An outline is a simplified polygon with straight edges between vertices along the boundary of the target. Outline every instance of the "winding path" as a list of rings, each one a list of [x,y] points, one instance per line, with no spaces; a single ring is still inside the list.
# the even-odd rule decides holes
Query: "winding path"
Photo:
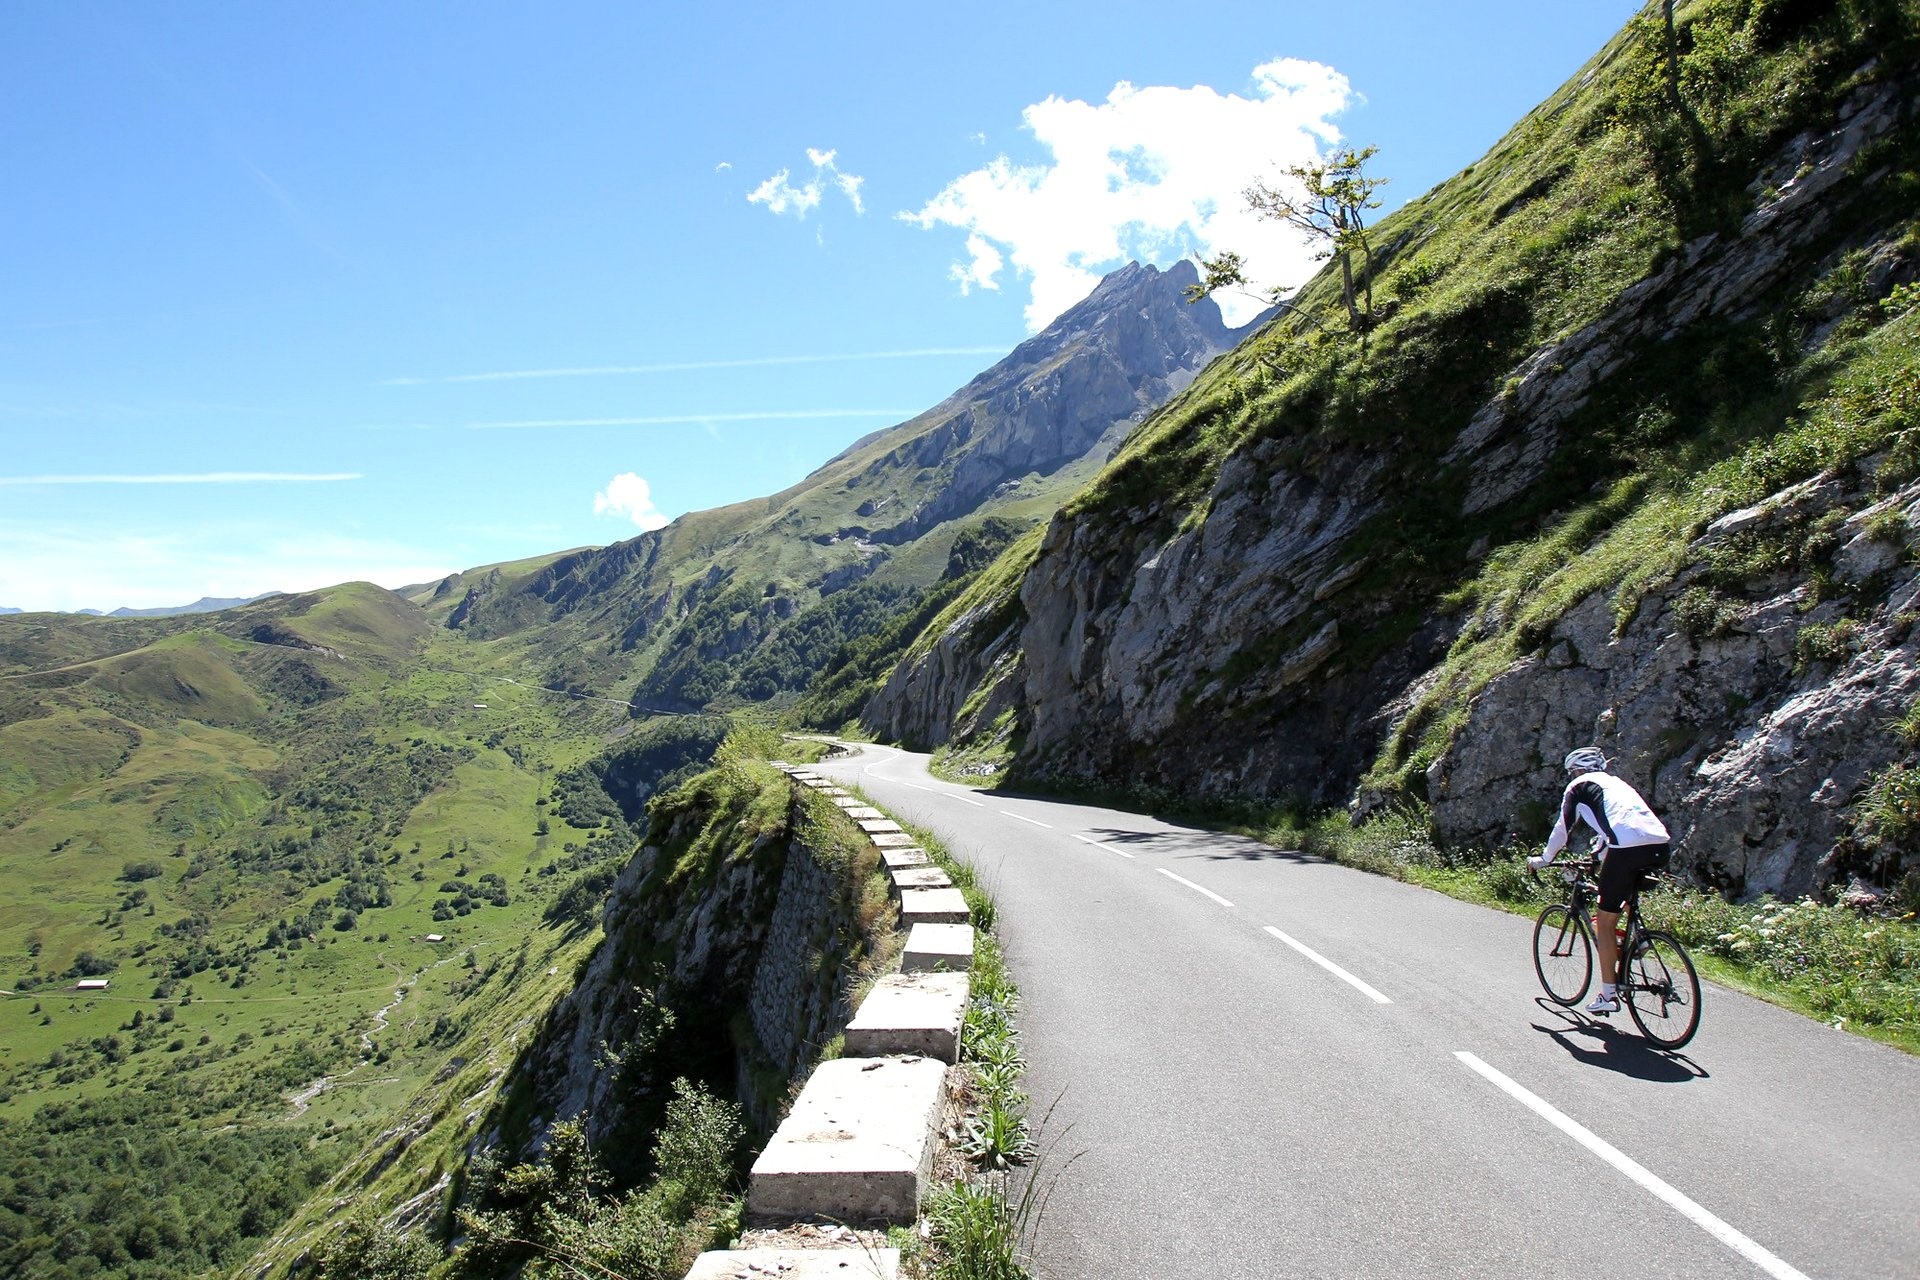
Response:
[[[1042,1276],[1135,1280],[1237,1277],[1583,1277],[1617,1269],[1642,1277],[1880,1277],[1920,1275],[1920,1060],[1717,987],[1708,989],[1702,1032],[1682,1056],[1653,1053],[1622,1015],[1598,1022],[1543,1001],[1529,963],[1531,921],[1260,844],[1109,809],[958,787],[930,777],[923,757],[874,747],[813,766],[940,835],[997,900],[1001,936],[1025,1002],[1021,1019],[1036,1117],[1049,1111],[1039,1178],[1052,1186],[1038,1251]]]

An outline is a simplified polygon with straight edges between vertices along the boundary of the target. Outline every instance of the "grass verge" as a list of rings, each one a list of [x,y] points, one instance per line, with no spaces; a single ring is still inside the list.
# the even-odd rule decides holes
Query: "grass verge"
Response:
[[[1876,914],[1807,898],[1787,903],[1768,897],[1737,904],[1696,888],[1661,886],[1643,896],[1642,909],[1650,926],[1671,932],[1689,948],[1703,977],[1823,1022],[1920,1056],[1920,927],[1914,913]],[[1557,879],[1530,880],[1521,859],[1533,849],[1442,850],[1432,840],[1421,811],[1408,808],[1354,828],[1338,811],[1306,820],[1276,815],[1262,825],[1216,824],[1265,841],[1523,916],[1562,896]]]

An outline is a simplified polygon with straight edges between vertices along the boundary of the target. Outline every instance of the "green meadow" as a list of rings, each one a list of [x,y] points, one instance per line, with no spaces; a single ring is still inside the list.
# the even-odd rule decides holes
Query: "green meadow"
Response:
[[[636,837],[616,803],[578,798],[595,775],[582,767],[635,728],[624,708],[544,689],[510,642],[476,642],[385,591],[358,584],[206,616],[193,625],[29,615],[0,625],[0,1181],[0,1269],[16,1275],[187,1274],[244,1258],[325,1177],[360,1154],[422,1090],[504,1050],[503,1028],[534,1021],[596,927],[597,895],[566,893],[582,877],[633,852]],[[284,1193],[234,1217],[207,1247],[165,1243],[173,1226],[245,1199],[268,1150]],[[115,1172],[110,1147],[129,1130],[186,1143],[175,1163]],[[50,1131],[64,1135],[58,1149],[35,1149]]]

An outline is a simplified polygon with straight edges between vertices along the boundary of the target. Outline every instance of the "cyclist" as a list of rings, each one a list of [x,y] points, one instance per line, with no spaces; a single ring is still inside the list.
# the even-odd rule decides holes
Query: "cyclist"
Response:
[[[1541,856],[1527,860],[1536,871],[1550,864],[1566,845],[1575,823],[1584,822],[1598,834],[1601,851],[1595,920],[1602,984],[1586,1011],[1600,1016],[1619,1011],[1616,978],[1618,974],[1617,926],[1628,896],[1641,886],[1644,875],[1667,862],[1670,852],[1670,833],[1640,794],[1630,784],[1607,772],[1607,758],[1595,747],[1581,747],[1569,753],[1562,764],[1571,778],[1563,795],[1560,814]]]

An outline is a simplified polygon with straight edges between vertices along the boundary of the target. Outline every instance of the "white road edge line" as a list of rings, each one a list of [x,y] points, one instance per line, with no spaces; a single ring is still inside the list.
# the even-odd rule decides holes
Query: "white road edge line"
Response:
[[[1165,868],[1156,868],[1161,874],[1165,875],[1179,883],[1202,894],[1223,906],[1231,908],[1233,904],[1216,893],[1180,876]]]
[[[1777,1280],[1807,1280],[1807,1276],[1737,1230],[1577,1122],[1470,1052],[1455,1051],[1455,1058],[1556,1127],[1636,1183]]]
[[[1110,844],[1076,833],[1068,833],[1075,839],[1093,846],[1116,854],[1125,858],[1131,859],[1135,858],[1135,854],[1118,848]]]
[[[1391,999],[1303,943],[1272,926],[1265,926],[1265,932],[1289,946],[1311,961],[1345,981],[1376,1002],[1382,1004],[1391,1004]]]
[[[1017,819],[1047,829],[1053,829],[1051,825],[1011,811],[1003,810],[998,810],[1002,815],[1016,818]]]

